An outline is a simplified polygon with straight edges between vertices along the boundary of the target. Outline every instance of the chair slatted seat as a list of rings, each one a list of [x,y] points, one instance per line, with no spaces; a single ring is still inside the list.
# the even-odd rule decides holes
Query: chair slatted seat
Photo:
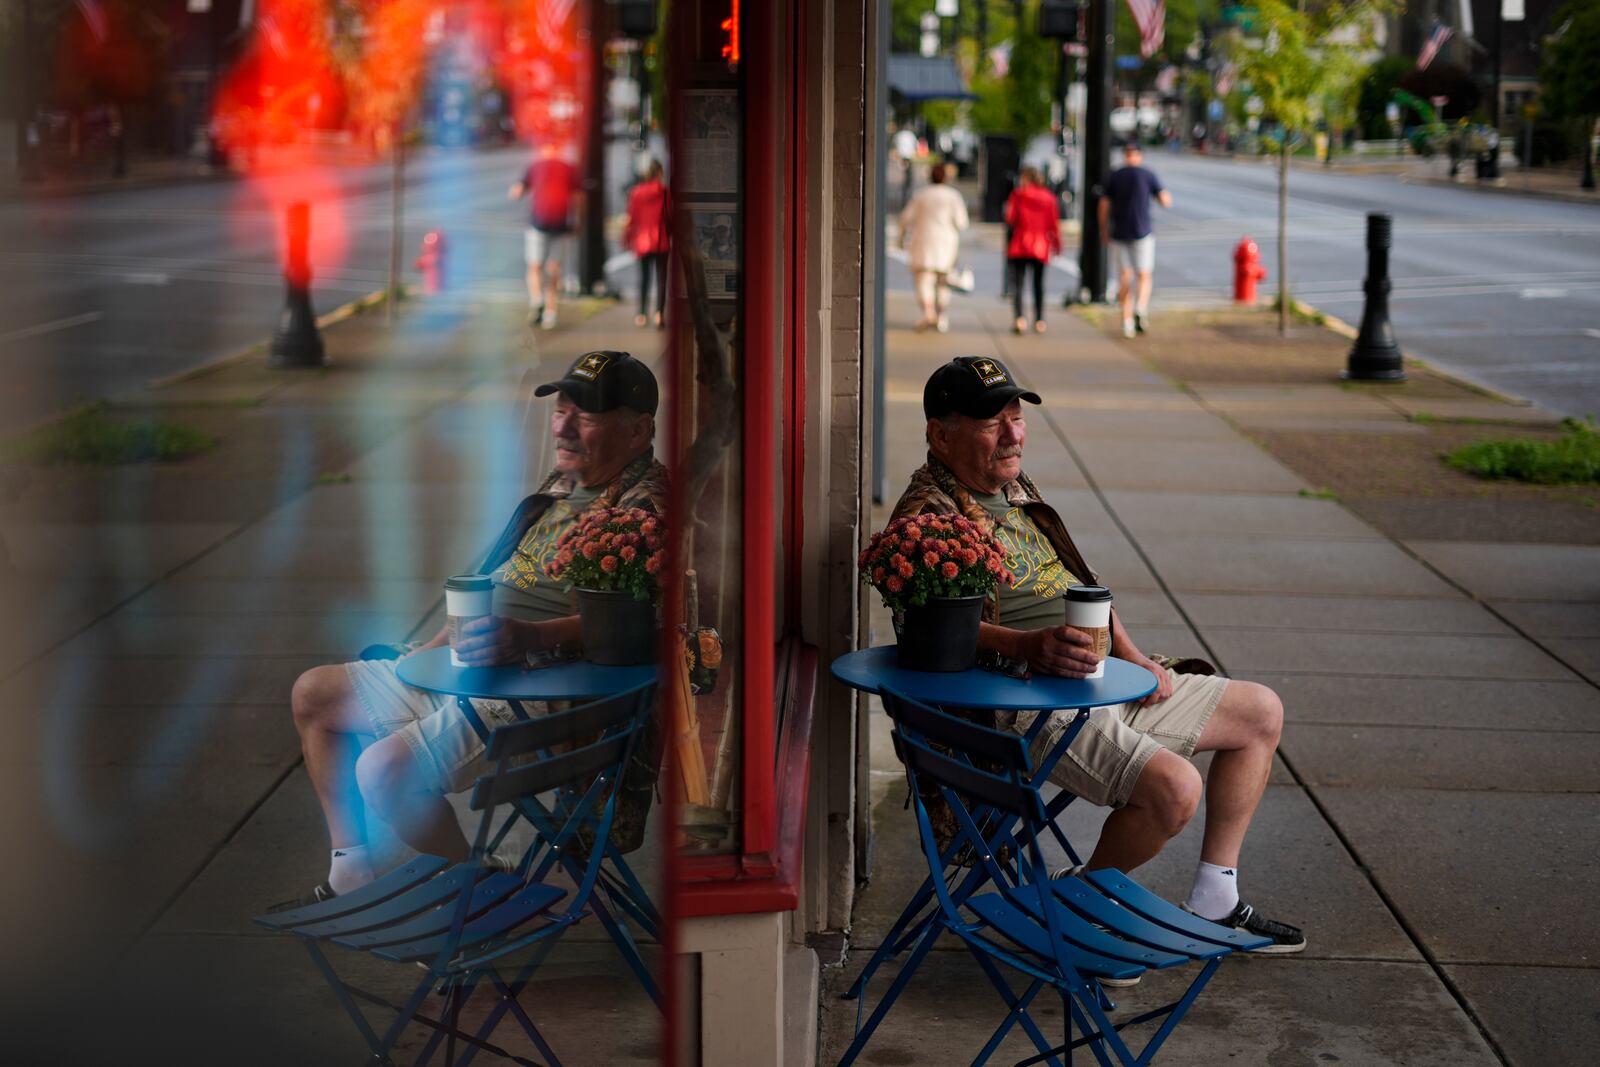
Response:
[[[443,1043],[446,1064],[457,1063],[457,1042],[466,1045],[460,1063],[482,1050],[524,1064],[536,1063],[490,1042],[494,1031],[507,1014],[514,1016],[547,1065],[559,1067],[560,1061],[517,998],[561,935],[586,917],[598,916],[649,994],[660,1003],[659,990],[629,938],[595,893],[602,885],[602,861],[619,859],[612,848],[594,848],[581,860],[572,849],[582,831],[591,841],[608,842],[619,785],[654,705],[655,684],[649,683],[619,695],[495,730],[487,746],[495,769],[475,783],[468,805],[481,814],[468,861],[454,865],[439,857],[421,856],[357,890],[312,905],[256,917],[258,924],[300,939],[371,1050],[373,1063],[390,1065],[397,1041],[413,1021],[434,1031],[415,1063],[428,1064]],[[420,964],[425,972],[403,1004],[394,1004],[339,977],[327,953],[330,948],[396,964]],[[532,843],[512,874],[484,863],[489,851],[503,840],[510,821],[491,837],[498,808],[509,805],[536,828]],[[483,982],[497,992],[496,1002],[472,1034],[458,1026],[461,1006]],[[397,1015],[381,1036],[366,1019],[356,1000],[389,1006]],[[442,1017],[431,1018],[420,1011],[433,989],[448,997]],[[571,801],[551,809],[538,800],[539,794],[565,788]],[[548,881],[559,872],[571,876],[575,889]],[[512,954],[520,954],[514,974],[506,974]]]
[[[882,692],[883,704],[894,724],[893,739],[908,776],[921,845],[930,873],[937,908],[864,1032],[860,1031],[840,1063],[851,1064],[942,933],[956,935],[973,955],[1006,1008],[1005,1016],[972,1063],[985,1064],[1015,1027],[1020,1027],[1039,1052],[1018,1064],[1059,1063],[1086,1045],[1100,1064],[1146,1067],[1183,1019],[1226,955],[1265,946],[1270,942],[1202,920],[1155,896],[1121,871],[1096,871],[1081,879],[1052,880],[1039,843],[1051,836],[1050,818],[1060,807],[1045,804],[1021,738],[956,718],[891,691]],[[1178,1000],[1114,1025],[1106,1014],[1114,1008],[1100,980],[1137,978],[1145,972],[1193,965],[1201,969]],[[941,855],[923,797],[930,786],[949,804],[957,823],[955,847],[968,847],[978,870],[948,878],[949,847]],[[1047,1040],[1028,1008],[1046,989],[1061,998],[1065,1034],[1060,1043]],[[1123,1041],[1123,1029],[1160,1022],[1137,1054]],[[1026,986],[1019,992],[1005,976],[1007,969],[1020,975]]]

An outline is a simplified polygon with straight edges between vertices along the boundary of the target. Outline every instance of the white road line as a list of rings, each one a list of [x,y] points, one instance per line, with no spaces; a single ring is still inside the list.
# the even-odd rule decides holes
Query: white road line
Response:
[[[1582,331],[1588,335],[1595,338],[1600,339],[1600,329],[1587,328]]]
[[[94,311],[0,334],[0,342],[22,339],[49,333],[96,321],[104,317],[104,312]]]

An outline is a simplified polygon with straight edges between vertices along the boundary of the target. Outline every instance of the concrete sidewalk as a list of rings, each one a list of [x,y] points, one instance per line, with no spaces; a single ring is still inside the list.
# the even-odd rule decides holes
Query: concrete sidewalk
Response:
[[[1600,1057],[1600,926],[1594,911],[1600,748],[1600,547],[1396,541],[1378,532],[1244,438],[1221,414],[1140,363],[1137,344],[1110,338],[1073,316],[1056,315],[1046,337],[1012,337],[1006,308],[981,296],[957,300],[950,334],[912,334],[909,297],[889,299],[888,469],[893,493],[922,458],[921,386],[930,368],[955,354],[997,354],[1047,402],[1030,416],[1025,468],[1066,518],[1079,544],[1113,590],[1130,633],[1145,651],[1204,655],[1233,675],[1270,684],[1284,697],[1288,721],[1279,759],[1241,861],[1241,889],[1268,914],[1305,926],[1310,948],[1299,957],[1229,961],[1165,1049],[1161,1063],[1583,1064]],[[878,842],[873,880],[858,900],[848,961],[825,976],[822,1063],[834,1063],[850,1041],[856,1005],[839,1000],[925,871],[881,712],[875,710],[872,774]],[[947,939],[929,958],[860,1060],[871,1065],[968,1063],[1004,1011],[966,951]],[[1330,386],[1289,384],[1254,391],[1275,411],[1315,421],[1361,400]],[[1169,900],[1185,895],[1199,849],[1199,820],[1138,875]],[[1159,974],[1117,998],[1126,1015],[1167,1002],[1175,982]],[[1105,813],[1081,804],[1069,809],[1069,835],[1087,854]],[[1007,1063],[1034,1052],[1015,1036],[994,1060]],[[1059,1005],[1036,1008],[1046,1031],[1059,1030]],[[880,607],[872,642],[893,640]],[[880,996],[895,972],[886,966],[872,991]]]
[[[312,664],[347,661],[366,643],[430,635],[439,624],[442,578],[474,565],[516,504],[543,476],[544,402],[532,406],[532,384],[557,376],[577,353],[595,348],[624,348],[654,362],[665,335],[631,326],[631,308],[582,302],[564,305],[561,329],[529,332],[520,302],[445,297],[406,307],[393,330],[378,312],[354,316],[326,331],[327,370],[272,371],[258,352],[120,400],[115,412],[186,422],[219,437],[217,448],[186,463],[137,467],[26,469],[0,521],[11,563],[4,573],[6,774],[0,787],[0,825],[11,866],[0,890],[7,964],[0,986],[0,1045],[14,1064],[349,1064],[364,1060],[366,1049],[299,945],[248,923],[270,903],[300,895],[327,873],[327,834],[303,767],[287,701],[294,678]],[[559,996],[562,1009],[539,1017],[554,1048],[578,1050],[574,1062],[655,1064],[660,1018],[594,923],[581,924],[555,949],[527,1001]],[[403,996],[414,976],[391,966],[378,987]],[[52,1041],[37,1028],[66,1029]]]

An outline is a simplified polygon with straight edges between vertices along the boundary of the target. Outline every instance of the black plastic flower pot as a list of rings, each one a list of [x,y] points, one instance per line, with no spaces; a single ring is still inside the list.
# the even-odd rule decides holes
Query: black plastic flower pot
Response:
[[[931,597],[922,607],[908,607],[897,624],[897,663],[901,668],[926,671],[955,672],[974,667],[984,595],[955,598]]]
[[[632,593],[576,588],[584,658],[591,662],[604,665],[638,665],[653,662],[655,658],[656,608],[654,602],[636,600]]]

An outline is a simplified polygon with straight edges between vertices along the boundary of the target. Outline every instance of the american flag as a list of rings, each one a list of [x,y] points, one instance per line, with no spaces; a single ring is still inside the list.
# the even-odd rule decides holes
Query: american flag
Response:
[[[1441,23],[1435,26],[1420,51],[1417,60],[1417,70],[1424,70],[1428,67],[1448,40],[1452,34],[1451,28]]]
[[[1147,59],[1156,53],[1164,42],[1164,29],[1165,7],[1164,0],[1127,0],[1129,9],[1140,31],[1141,36],[1140,53],[1143,58]]]
[[[1230,62],[1223,66],[1216,76],[1215,89],[1217,97],[1226,97],[1232,92],[1237,80],[1237,66]]]

